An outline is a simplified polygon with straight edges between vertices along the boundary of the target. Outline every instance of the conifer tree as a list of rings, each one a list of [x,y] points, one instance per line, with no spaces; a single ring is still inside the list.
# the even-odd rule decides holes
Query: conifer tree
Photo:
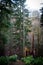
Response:
[[[16,20],[14,22],[14,26],[15,32],[13,32],[13,34],[14,38],[13,36],[14,42],[15,44],[12,46],[17,47],[19,46],[20,53],[18,54],[22,54],[24,50],[24,47],[27,45],[29,48],[29,42],[27,38],[28,32],[30,31],[29,28],[31,27],[31,23],[28,18],[29,18],[29,13],[28,9],[25,8],[25,1],[27,0],[16,0],[15,3],[16,7],[15,5],[14,13],[14,17]]]
[[[10,21],[11,15],[13,12],[13,7],[12,9],[13,5],[13,2],[10,0],[0,0],[0,56],[5,55],[4,52],[4,47],[6,42],[7,44],[9,36],[7,35],[9,34],[8,31],[11,25]]]
[[[40,23],[41,21],[41,26],[43,26],[43,6],[41,9],[41,16]]]

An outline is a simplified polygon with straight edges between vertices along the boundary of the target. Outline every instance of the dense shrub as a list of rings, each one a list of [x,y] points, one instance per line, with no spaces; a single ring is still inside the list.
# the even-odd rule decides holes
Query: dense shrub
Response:
[[[26,65],[43,65],[43,57],[38,57],[34,58],[31,56],[27,57],[25,57],[21,59],[25,64]]]
[[[30,65],[31,63],[34,59],[32,56],[28,56],[30,57],[25,57],[21,59],[25,64],[26,65]]]
[[[13,56],[9,56],[9,61],[14,61],[14,63],[17,59],[17,55],[11,55]]]
[[[43,57],[37,57],[37,59],[36,57],[32,63],[32,65],[43,65]]]
[[[9,59],[8,61],[8,57],[1,56],[0,59],[0,65],[8,65]]]

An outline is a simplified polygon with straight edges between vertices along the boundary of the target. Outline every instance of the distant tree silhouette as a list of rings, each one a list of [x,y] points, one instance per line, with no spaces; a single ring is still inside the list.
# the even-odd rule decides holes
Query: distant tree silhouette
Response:
[[[39,10],[41,10],[41,17],[40,22],[41,20],[41,26],[43,26],[43,7]]]

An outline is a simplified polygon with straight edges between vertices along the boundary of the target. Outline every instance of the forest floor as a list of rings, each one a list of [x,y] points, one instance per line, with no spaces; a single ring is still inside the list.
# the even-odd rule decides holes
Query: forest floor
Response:
[[[25,65],[22,61],[18,60],[15,62],[13,62],[9,65]]]

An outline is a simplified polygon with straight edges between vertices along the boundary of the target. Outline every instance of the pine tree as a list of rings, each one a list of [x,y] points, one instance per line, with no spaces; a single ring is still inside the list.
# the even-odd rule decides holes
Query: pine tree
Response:
[[[14,38],[12,39],[14,39],[14,43],[16,43],[12,46],[14,46],[14,48],[19,46],[20,53],[18,54],[23,54],[24,50],[24,48],[27,44],[27,47],[29,42],[27,38],[28,33],[30,30],[29,29],[31,25],[31,23],[28,18],[29,14],[29,12],[25,7],[25,1],[27,0],[16,0],[15,3],[16,5],[14,11],[16,13],[13,14],[15,19],[17,20],[15,21],[14,22],[14,27],[15,31],[13,33]],[[28,27],[29,27],[29,28],[28,29]]]
[[[10,20],[11,15],[13,11],[13,7],[12,9],[13,5],[13,2],[10,0],[0,0],[0,56],[5,55],[4,50],[5,43],[9,42],[8,41],[9,36],[7,35],[9,35],[8,30],[9,30],[11,25]]]
[[[43,26],[43,6],[41,9],[41,16],[40,23],[41,21],[41,26]]]

